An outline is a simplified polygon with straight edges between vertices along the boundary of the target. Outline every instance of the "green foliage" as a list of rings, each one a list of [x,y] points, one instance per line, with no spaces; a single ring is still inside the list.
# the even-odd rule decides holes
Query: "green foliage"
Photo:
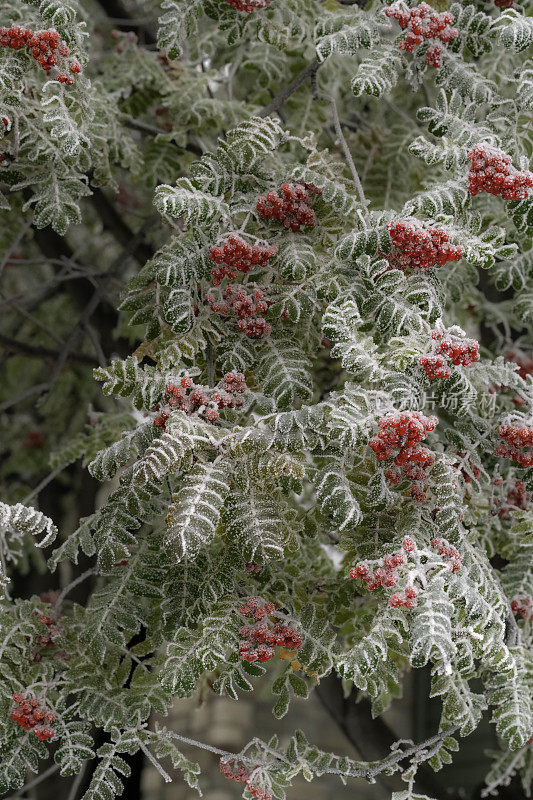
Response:
[[[533,470],[498,452],[502,423],[531,429],[533,341],[532,194],[505,202],[498,196],[468,192],[469,151],[478,143],[505,151],[516,170],[527,171],[533,151],[530,116],[533,105],[532,19],[527,9],[454,2],[448,7],[459,35],[443,45],[441,67],[425,64],[427,41],[410,51],[399,47],[406,34],[378,3],[337,3],[332,0],[275,0],[246,12],[223,0],[146,0],[117,33],[105,5],[87,0],[4,0],[2,24],[56,30],[82,68],[72,85],[41,69],[27,48],[0,48],[1,295],[11,317],[0,343],[11,355],[0,388],[0,480],[6,501],[0,504],[0,793],[18,792],[51,754],[62,776],[75,776],[95,761],[84,800],[111,800],[122,793],[133,753],[140,751],[166,782],[169,763],[199,792],[201,769],[178,749],[189,740],[159,724],[175,699],[214,692],[234,699],[270,684],[276,720],[290,713],[292,697],[307,698],[322,679],[342,681],[348,710],[354,695],[368,697],[375,717],[401,697],[406,674],[426,669],[441,710],[439,732],[416,745],[400,741],[379,762],[361,762],[318,750],[298,730],[285,745],[254,739],[238,753],[221,753],[250,771],[243,795],[283,799],[296,775],[376,780],[400,772],[406,786],[392,800],[423,800],[416,773],[423,761],[436,771],[451,761],[459,742],[490,718],[500,742],[484,790],[488,797],[518,775],[526,794],[531,792],[533,712],[531,497]],[[406,468],[397,450],[377,459],[379,420],[397,412],[418,412],[439,419],[422,443],[431,455],[417,473]],[[441,229],[462,258],[417,269],[403,262],[390,223],[402,221],[418,230]],[[259,624],[288,626],[300,639],[253,662],[243,658],[243,627],[255,625],[240,607],[251,597],[274,606]],[[17,692],[36,698],[54,714],[52,748],[9,718]],[[210,247],[223,247],[239,235],[251,247],[275,247],[266,263],[228,262],[219,281]],[[12,574],[46,570],[46,562],[61,590],[54,603],[36,596],[13,597]],[[481,343],[478,362],[447,358],[448,378],[433,377],[423,364],[450,337],[458,348],[467,336]],[[386,578],[373,581],[347,577],[359,561]],[[300,209],[278,206],[299,183]],[[276,213],[265,217],[259,197],[274,205]]]

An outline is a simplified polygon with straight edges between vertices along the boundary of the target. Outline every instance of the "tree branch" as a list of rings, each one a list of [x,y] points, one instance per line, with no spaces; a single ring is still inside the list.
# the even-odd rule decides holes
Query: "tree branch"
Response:
[[[122,218],[113,204],[104,193],[99,189],[94,189],[91,202],[106,229],[110,231],[118,242],[125,247],[131,244],[132,240],[136,239],[132,254],[142,266],[154,255],[153,249],[136,236],[131,229]],[[155,217],[153,223],[159,218]]]
[[[43,347],[40,345],[29,344],[10,337],[0,333],[0,344],[4,349],[14,353],[32,358],[50,358],[57,359],[60,354],[60,350],[52,350],[48,347]],[[69,353],[66,360],[81,364],[87,364],[92,367],[96,367],[100,365],[97,359],[83,353]]]
[[[320,682],[315,690],[322,704],[350,742],[365,761],[382,761],[383,751],[389,749],[393,745],[397,738],[381,717],[372,718],[370,702],[365,698],[356,702],[356,691],[352,690],[350,697],[345,698],[341,680],[332,674]],[[424,765],[420,765],[417,776],[417,784],[422,791],[439,800],[445,800],[442,788],[434,778],[433,773]],[[385,776],[381,780],[390,789],[399,789],[395,779]],[[453,800],[452,796],[446,795],[446,800]]]
[[[333,120],[336,133],[347,162],[362,205],[366,208],[367,204],[362,184],[350,151],[343,133],[337,108],[336,102],[334,97],[322,91],[317,91],[317,97],[327,100],[331,105],[333,113]]]
[[[32,358],[50,358],[56,360],[60,355],[60,351],[41,346],[33,345],[21,341],[4,335],[0,333],[0,346],[13,353],[26,356]],[[92,356],[82,353],[69,353],[66,360],[95,367],[99,365],[99,361]]]
[[[51,377],[47,386],[47,391],[37,402],[37,408],[42,405],[57,380],[66,361],[80,333],[86,333],[86,326],[98,306],[107,287],[114,277],[120,274],[130,259],[137,251],[147,231],[159,218],[159,214],[152,214],[145,222],[138,232],[129,239],[123,251],[113,262],[85,307],[80,318],[68,338],[59,354]]]
[[[256,116],[262,117],[266,117],[278,110],[281,105],[287,100],[306,79],[315,75],[322,63],[315,59],[295,77],[293,81],[279,94],[273,99],[271,103],[262,109]]]

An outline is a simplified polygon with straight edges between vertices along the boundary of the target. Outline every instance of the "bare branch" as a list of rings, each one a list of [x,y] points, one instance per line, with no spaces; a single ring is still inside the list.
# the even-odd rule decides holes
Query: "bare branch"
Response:
[[[33,345],[21,341],[4,335],[0,333],[0,346],[11,352],[28,357],[39,358],[49,358],[55,360],[59,358],[61,351],[48,348],[43,346]],[[95,367],[99,365],[99,361],[92,356],[82,353],[68,353],[66,360],[76,363],[84,364]]]
[[[293,81],[264,108],[256,115],[260,117],[266,117],[278,110],[281,105],[304,83],[306,79],[315,75],[321,64],[316,58],[295,77]]]

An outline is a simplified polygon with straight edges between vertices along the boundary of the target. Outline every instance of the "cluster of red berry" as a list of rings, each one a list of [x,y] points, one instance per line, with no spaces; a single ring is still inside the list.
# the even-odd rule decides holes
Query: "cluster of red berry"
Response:
[[[31,730],[37,738],[43,741],[50,739],[55,735],[55,731],[48,724],[53,722],[55,718],[54,714],[43,710],[40,703],[37,699],[25,699],[20,693],[15,693],[12,700],[19,706],[12,709],[10,713],[11,719],[19,724],[26,730]]]
[[[26,437],[22,442],[22,447],[26,449],[40,448],[44,446],[44,440],[43,436],[41,432],[37,430],[31,430],[27,432]]]
[[[419,358],[419,363],[423,368],[426,375],[429,380],[433,380],[438,379],[445,380],[449,378],[452,372],[451,368],[446,360],[443,356],[432,354],[422,355]]]
[[[238,271],[247,274],[253,266],[262,267],[277,254],[277,247],[268,246],[250,245],[238,235],[231,234],[224,245],[210,247],[210,259],[220,266],[212,268],[212,283],[217,287],[223,279],[227,277],[233,280],[237,277]]]
[[[473,464],[470,458],[468,458],[467,462],[470,469],[471,473],[461,467],[461,473],[465,483],[470,483],[472,479],[472,474],[475,479],[479,478],[480,472],[480,468]],[[464,452],[457,452],[457,454],[460,458],[464,459],[466,455]]]
[[[249,574],[257,574],[261,572],[263,567],[259,564],[255,562],[247,562],[245,565],[245,571]]]
[[[253,782],[250,778],[250,772],[241,764],[237,766],[232,760],[226,761],[220,761],[220,772],[229,780],[245,783],[248,790],[253,797],[262,800],[270,800],[271,794],[267,791]]]
[[[120,54],[124,51],[124,44],[131,45],[135,46],[138,42],[138,37],[133,31],[123,32],[116,29],[111,31],[111,38],[119,41],[116,47],[116,51]]]
[[[36,636],[36,643],[41,647],[48,647],[52,646],[57,638],[61,633],[61,629],[56,624],[54,620],[49,616],[41,614],[37,609],[35,613],[38,617],[39,622],[47,627],[47,632],[48,633]]]
[[[316,223],[316,216],[309,203],[313,194],[320,195],[323,191],[312,184],[300,183],[293,184],[283,183],[280,188],[280,194],[276,191],[271,191],[258,198],[256,208],[262,218],[280,221],[286,227],[295,232],[300,230],[301,226],[313,227]]]
[[[251,662],[259,661],[264,663],[274,657],[276,646],[285,648],[289,650],[298,650],[302,645],[302,637],[292,627],[279,622],[273,622],[268,618],[275,610],[274,604],[270,602],[265,602],[259,598],[250,598],[246,603],[240,606],[239,613],[243,616],[251,616],[255,620],[255,624],[243,626],[239,629],[239,633],[243,638],[239,645],[239,656],[241,660]]]
[[[69,56],[70,50],[66,44],[62,42],[59,34],[56,30],[33,31],[29,28],[0,26],[0,47],[8,47],[18,51],[24,46],[30,49],[35,60],[40,63],[45,72],[49,73],[54,66],[59,67],[63,60]],[[71,75],[63,71],[59,71],[56,78],[60,83],[73,84],[75,79],[71,76],[81,73],[81,65],[76,61],[72,61],[68,66]]]
[[[517,374],[524,380],[526,380],[527,376],[533,373],[533,358],[521,353],[514,351],[512,351],[505,356],[505,361],[514,363],[518,365]]]
[[[443,538],[433,538],[430,543],[432,548],[448,562],[451,572],[455,573],[461,568],[462,562],[461,556],[457,549]]]
[[[533,173],[529,171],[522,172],[513,167],[511,157],[502,151],[484,143],[479,143],[467,154],[467,158],[471,161],[468,190],[472,197],[483,191],[493,195],[499,195],[508,200],[516,200],[525,199],[528,195],[528,189],[533,187]]]
[[[498,513],[499,519],[508,519],[513,508],[524,510],[528,508],[531,497],[531,493],[527,491],[526,484],[520,480],[516,480],[512,488],[508,490],[505,500]]]
[[[228,284],[222,294],[222,300],[216,300],[214,293],[210,291],[206,296],[206,302],[209,303],[212,311],[225,316],[232,313],[238,317],[237,328],[251,338],[258,338],[268,335],[273,327],[260,315],[267,313],[272,303],[265,299],[264,290],[254,286],[252,294],[247,294],[247,286],[235,284]]]
[[[419,356],[419,363],[423,368],[429,380],[449,378],[452,373],[451,364],[455,366],[466,366],[479,360],[479,344],[476,340],[465,338],[453,337],[448,333],[444,333],[439,330],[433,330],[431,334],[432,340],[439,342],[434,346],[433,353]]]
[[[514,4],[514,0],[494,0],[494,3],[496,7],[503,8],[503,9],[512,8]]]
[[[450,27],[454,20],[453,15],[449,12],[438,13],[424,1],[417,7],[410,9],[402,0],[384,9],[387,17],[396,19],[402,30],[408,29],[407,33],[399,48],[407,52],[411,52],[425,40],[438,40],[426,50],[425,64],[438,68],[442,67],[442,55],[444,49],[441,43],[447,43],[458,37],[458,30]]]
[[[230,6],[235,9],[241,11],[248,13],[268,7],[272,0],[227,0]]]
[[[407,586],[404,591],[395,593],[389,598],[389,605],[393,607],[404,607],[410,609],[416,607],[417,603],[416,597],[418,592],[415,586]]]
[[[533,620],[533,603],[531,597],[527,596],[522,596],[520,597],[515,597],[511,603],[511,609],[514,614],[528,620]]]
[[[450,337],[444,337],[440,331],[432,331],[432,338],[439,340],[435,348],[437,354],[445,355],[451,362],[454,366],[466,366],[472,363],[479,361],[479,343],[475,340],[467,338],[453,341]]]
[[[166,386],[166,393],[169,397],[167,407],[161,409],[159,403],[152,411],[160,411],[154,420],[154,425],[165,430],[171,409],[179,409],[189,415],[199,411],[207,420],[214,422],[219,418],[219,409],[240,407],[244,400],[238,396],[246,390],[245,376],[241,373],[231,372],[224,375],[218,386],[213,389],[195,384],[191,378],[187,376],[181,378],[178,384],[171,383]]]
[[[416,544],[411,537],[405,537],[402,543],[402,549],[396,553],[386,555],[372,563],[378,565],[373,570],[368,561],[359,562],[350,571],[350,577],[354,579],[361,579],[369,591],[373,591],[380,587],[389,588],[397,585],[400,578],[397,569],[407,563],[407,554],[416,551]],[[394,593],[389,599],[389,604],[394,607],[414,608],[416,603],[417,588],[410,584],[402,591]]]
[[[396,450],[394,461],[394,466],[386,470],[385,475],[392,485],[398,485],[404,477],[412,481],[411,494],[416,501],[422,502],[427,498],[420,482],[424,480],[426,476],[425,469],[434,463],[434,455],[428,449],[421,447],[419,443],[425,439],[428,433],[434,430],[438,423],[436,416],[425,417],[421,412],[411,411],[392,412],[379,420],[379,429],[377,435],[369,440],[369,445],[380,461],[390,458]]]
[[[459,260],[465,252],[463,247],[449,244],[449,235],[443,230],[431,227],[425,228],[411,220],[399,220],[386,225],[394,247],[385,257],[392,268],[399,269],[404,271],[408,268],[418,268],[425,269],[436,266],[441,266],[451,261]]]
[[[507,425],[501,424],[498,429],[498,435],[506,442],[495,446],[494,454],[498,456],[503,456],[512,460],[524,467],[529,467],[533,466],[533,428],[524,427],[517,425]]]

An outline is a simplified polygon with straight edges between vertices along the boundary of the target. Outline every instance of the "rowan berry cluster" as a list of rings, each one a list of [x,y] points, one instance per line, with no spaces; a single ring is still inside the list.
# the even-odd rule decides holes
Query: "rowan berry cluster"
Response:
[[[505,441],[495,447],[494,454],[498,456],[503,456],[512,460],[524,467],[529,467],[533,466],[533,428],[510,424],[509,425],[501,424],[498,429],[498,434]]]
[[[300,230],[301,226],[313,227],[316,223],[315,211],[310,207],[311,195],[320,195],[323,191],[312,184],[300,183],[293,184],[283,183],[280,188],[280,194],[276,191],[271,191],[258,198],[256,208],[262,218],[280,221],[284,226],[295,232]]]
[[[422,355],[419,358],[419,363],[423,368],[426,375],[429,380],[433,380],[438,379],[445,380],[449,378],[452,372],[451,368],[446,360],[443,356],[432,354]]]
[[[26,437],[22,442],[22,448],[29,449],[40,448],[44,446],[44,439],[42,433],[38,430],[31,430],[27,432]]]
[[[116,52],[120,54],[124,52],[124,43],[127,46],[133,46],[137,45],[138,41],[138,37],[133,31],[129,31],[125,32],[115,29],[111,31],[111,38],[118,41],[116,48]]]
[[[511,603],[511,609],[514,614],[528,620],[533,620],[533,603],[531,597],[527,596],[522,596],[520,597],[515,597]]]
[[[255,562],[247,562],[245,565],[245,571],[249,574],[257,574],[261,572],[263,567],[259,564]]]
[[[473,464],[473,463],[468,457],[467,462],[470,469],[470,473],[462,467],[461,472],[463,479],[466,483],[470,483],[472,479],[472,474],[475,479],[479,478],[480,472],[480,468]],[[457,454],[460,458],[464,459],[466,455],[464,452],[458,452]]]
[[[227,0],[230,6],[235,9],[241,11],[248,13],[268,7],[272,0]]]
[[[496,7],[503,8],[503,9],[512,8],[514,4],[514,0],[494,0],[494,3]]]
[[[467,158],[471,161],[468,190],[473,197],[482,191],[493,195],[499,195],[507,200],[516,200],[525,199],[528,195],[528,189],[533,187],[533,173],[529,171],[522,172],[513,167],[511,157],[502,151],[484,143],[479,143],[467,154]]]
[[[262,267],[277,254],[277,248],[272,246],[250,245],[238,235],[231,234],[225,244],[218,246],[210,246],[210,259],[220,266],[212,268],[212,283],[217,287],[226,276],[234,281],[239,271],[247,274],[253,266]]]
[[[255,624],[242,626],[238,632],[243,638],[239,645],[239,656],[241,660],[251,662],[259,661],[264,663],[274,657],[276,646],[292,650],[298,650],[302,645],[302,637],[292,627],[281,622],[274,622],[268,617],[275,612],[275,605],[270,602],[265,602],[259,598],[250,598],[246,603],[240,606],[239,613],[243,616],[250,616],[255,620]]]
[[[432,548],[448,562],[451,572],[455,573],[461,568],[462,562],[461,556],[457,549],[443,538],[433,538],[430,543]]]
[[[455,326],[449,331],[433,330],[431,334],[432,340],[437,342],[432,353],[421,355],[418,362],[423,368],[429,380],[449,378],[453,371],[450,365],[459,366],[466,366],[479,360],[479,344],[476,340],[465,338],[462,330]],[[452,331],[457,331],[459,336],[453,335]]]
[[[237,766],[232,760],[226,761],[220,761],[220,772],[229,780],[245,783],[248,790],[253,797],[262,800],[270,800],[271,794],[267,791],[253,782],[250,772],[241,764]]]
[[[508,490],[504,503],[498,513],[499,519],[508,519],[513,508],[524,510],[528,508],[531,497],[531,493],[527,491],[526,484],[520,480],[516,480],[512,488]]]
[[[38,699],[26,699],[18,692],[13,695],[13,701],[19,706],[12,709],[10,713],[10,718],[26,730],[31,731],[40,741],[45,741],[52,738],[56,732],[48,725],[54,721],[55,717],[53,713],[44,711]]]
[[[243,373],[231,372],[226,374],[216,387],[212,389],[204,386],[195,384],[189,376],[182,377],[178,383],[169,383],[166,387],[166,393],[169,399],[167,406],[163,408],[158,404],[152,411],[160,411],[154,420],[154,425],[164,430],[172,409],[179,409],[189,415],[197,412],[212,422],[219,419],[219,409],[240,407],[244,401],[240,396],[246,389],[245,379]]]
[[[70,48],[62,41],[58,32],[54,30],[34,31],[30,29],[21,27],[10,27],[0,26],[0,47],[8,47],[14,50],[19,50],[26,47],[30,50],[35,60],[39,62],[46,73],[50,72],[53,67],[59,67],[70,54]],[[71,85],[75,82],[72,76],[81,73],[81,65],[76,61],[71,61],[68,65],[69,75],[67,71],[59,71],[56,78],[60,83]]]
[[[407,564],[408,554],[416,551],[416,544],[411,537],[405,537],[402,543],[402,549],[396,553],[386,555],[372,562],[363,561],[358,563],[350,571],[350,577],[354,579],[361,579],[369,591],[373,591],[380,587],[391,588],[398,585],[400,579],[399,568]],[[416,604],[417,588],[409,583],[403,591],[397,592],[390,596],[389,604],[394,607],[414,608]],[[376,568],[371,568],[370,563],[375,564]]]
[[[416,268],[425,269],[436,266],[441,266],[451,261],[459,260],[465,252],[463,247],[449,244],[449,235],[443,230],[431,227],[423,227],[418,223],[411,220],[399,220],[386,225],[393,244],[393,249],[385,256],[391,267],[404,271],[409,268]]]
[[[421,447],[419,443],[425,439],[428,433],[434,430],[438,423],[438,419],[434,416],[426,417],[419,412],[413,411],[392,412],[379,420],[379,429],[377,435],[369,440],[369,445],[380,461],[390,458],[397,450],[392,467],[386,470],[385,475],[392,485],[398,485],[404,477],[412,481],[411,493],[416,502],[422,502],[427,498],[421,483],[426,477],[425,469],[434,463],[434,454],[425,448]]]
[[[467,366],[472,363],[479,361],[479,343],[475,340],[467,338],[453,341],[450,337],[444,337],[440,331],[432,331],[432,338],[439,340],[435,348],[436,353],[447,357],[454,366]]]
[[[36,637],[36,643],[41,647],[49,647],[53,645],[55,641],[61,633],[61,629],[57,626],[55,621],[49,616],[42,614],[36,610],[35,613],[38,617],[39,622],[47,627],[47,631],[45,634],[41,634]]]
[[[385,9],[385,13],[387,17],[396,19],[402,30],[408,29],[405,38],[399,45],[399,49],[411,52],[425,41],[437,40],[426,51],[425,63],[436,68],[442,67],[442,55],[444,49],[441,43],[447,43],[458,37],[458,30],[450,27],[454,20],[453,15],[449,12],[438,13],[425,2],[411,9],[401,0]]]
[[[236,284],[228,284],[224,289],[221,300],[216,300],[215,295],[211,290],[206,296],[206,302],[210,304],[210,309],[214,312],[225,316],[233,314],[238,317],[237,328],[251,338],[258,338],[268,335],[273,328],[261,315],[267,313],[272,303],[265,298],[264,290],[256,286],[251,288],[253,294],[247,294],[247,286]]]
[[[517,373],[524,380],[526,380],[527,376],[533,374],[533,358],[521,353],[514,351],[512,351],[505,356],[505,361],[517,364],[518,368]]]

